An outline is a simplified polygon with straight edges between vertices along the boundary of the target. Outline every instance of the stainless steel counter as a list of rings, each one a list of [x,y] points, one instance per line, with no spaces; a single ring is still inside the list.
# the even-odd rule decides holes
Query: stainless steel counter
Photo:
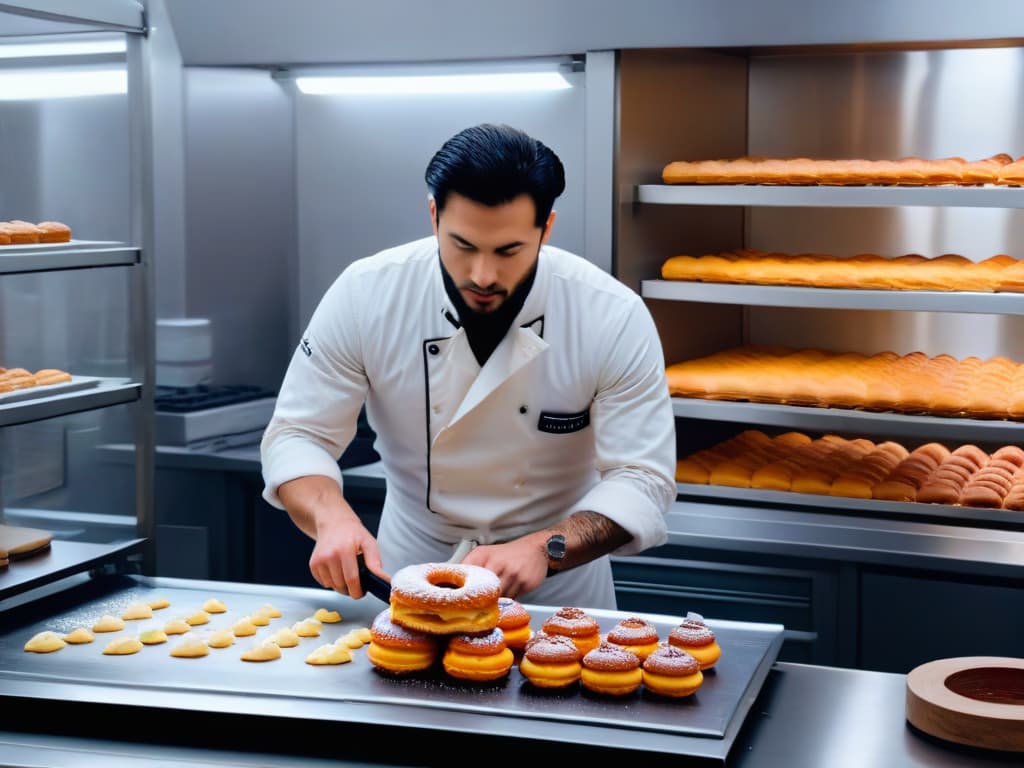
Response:
[[[988,753],[941,742],[918,732],[905,723],[905,677],[901,675],[779,663],[772,668],[725,765],[731,768],[978,768],[1021,764],[1024,757],[1008,753]],[[51,719],[34,725],[19,717],[16,723],[5,717],[5,730],[0,730],[0,753],[4,765],[19,766],[59,765],[74,768],[102,764],[159,768],[185,763],[198,766],[251,765],[305,768],[347,765],[459,765],[453,754],[459,739],[448,740],[446,754],[422,751],[416,761],[415,733],[392,730],[392,743],[381,743],[370,760],[351,741],[351,730],[339,727],[334,742],[340,752],[348,742],[353,746],[351,759],[323,756],[322,746],[308,741],[291,741],[283,731],[278,739],[279,749],[256,748],[263,740],[254,732],[229,741],[228,746],[200,746],[199,731],[171,732],[170,725],[159,739],[148,733],[146,743],[138,741],[127,722],[102,724],[103,737],[75,735]],[[497,736],[490,741],[485,754],[494,755],[512,743]],[[676,766],[699,765],[676,755],[665,763]],[[528,753],[551,764],[553,755],[540,749]],[[591,751],[600,756],[600,744],[593,750],[580,749],[574,757],[584,760]],[[643,756],[638,764],[650,766],[658,763]],[[520,752],[511,752],[519,760],[527,756]],[[400,748],[403,741],[408,746],[403,757]]]

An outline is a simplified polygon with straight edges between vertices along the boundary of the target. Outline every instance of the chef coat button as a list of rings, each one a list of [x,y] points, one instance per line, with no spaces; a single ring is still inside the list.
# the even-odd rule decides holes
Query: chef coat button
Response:
[[[440,352],[438,344],[430,344],[428,347],[428,352],[432,355],[436,355]]]
[[[529,411],[526,405],[520,405],[519,410],[520,414],[525,414]]]

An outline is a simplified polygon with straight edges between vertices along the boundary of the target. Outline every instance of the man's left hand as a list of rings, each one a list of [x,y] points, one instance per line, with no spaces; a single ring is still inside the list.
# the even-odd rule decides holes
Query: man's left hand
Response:
[[[548,564],[545,546],[546,534],[542,532],[537,534],[531,534],[515,540],[500,544],[490,545],[479,545],[469,552],[462,561],[463,563],[485,567],[494,572],[502,582],[502,595],[514,599],[539,587],[546,577]]]

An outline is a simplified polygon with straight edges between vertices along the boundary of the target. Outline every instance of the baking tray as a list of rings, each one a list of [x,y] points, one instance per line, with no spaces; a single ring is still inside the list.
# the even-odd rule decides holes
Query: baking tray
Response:
[[[64,394],[97,387],[103,379],[99,377],[72,375],[71,380],[48,385],[42,385],[0,393],[0,405],[47,397],[54,395]]]
[[[707,619],[723,649],[721,659],[695,694],[682,700],[661,699],[643,689],[623,698],[600,697],[577,686],[562,692],[545,692],[531,687],[515,666],[503,682],[478,684],[461,683],[436,670],[400,680],[376,672],[363,649],[355,649],[352,663],[334,666],[310,666],[303,661],[311,650],[359,626],[368,626],[386,604],[370,596],[358,601],[319,589],[131,576],[103,578],[79,591],[27,604],[0,631],[0,695],[85,702],[112,700],[129,707],[204,709],[215,712],[279,715],[348,723],[360,722],[587,744],[612,744],[621,749],[633,749],[724,760],[783,642],[783,626]],[[269,602],[284,614],[251,638],[238,638],[235,645],[196,659],[173,658],[168,651],[181,637],[172,636],[167,644],[146,647],[131,656],[103,656],[102,649],[113,636],[138,632],[195,611],[211,596],[222,600],[229,610],[196,631],[229,627],[238,618]],[[23,644],[36,633],[47,629],[62,633],[91,624],[103,614],[119,615],[130,602],[165,597],[172,603],[149,620],[129,622],[124,633],[98,634],[92,644],[66,647],[49,655],[25,653]],[[302,639],[298,647],[283,650],[279,661],[244,663],[238,656],[257,639],[314,614],[319,607],[340,611],[343,622],[323,625],[321,637]],[[682,616],[592,610],[604,632],[625,616],[640,615],[655,624],[664,639]],[[527,605],[535,630],[556,607]]]

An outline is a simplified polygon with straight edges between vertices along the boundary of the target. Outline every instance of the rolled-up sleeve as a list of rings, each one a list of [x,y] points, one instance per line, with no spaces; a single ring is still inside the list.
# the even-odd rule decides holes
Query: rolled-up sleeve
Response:
[[[320,475],[334,478],[342,487],[342,478],[338,460],[355,435],[358,417],[366,397],[367,379],[363,364],[359,330],[359,291],[355,289],[353,275],[344,271],[327,291],[315,311],[293,355],[281,385],[272,417],[264,433],[260,448],[264,485],[263,498],[274,507],[284,509],[276,491],[284,483],[303,476]]]
[[[675,481],[676,445],[674,417],[665,374],[664,356],[656,327],[646,306],[639,298],[631,309],[619,333],[613,338],[608,363],[603,368],[592,410],[592,420],[595,433],[597,464],[601,479],[569,512],[591,510],[607,517],[633,535],[631,540],[614,553],[627,556],[664,543],[667,539],[666,516],[677,494]]]

